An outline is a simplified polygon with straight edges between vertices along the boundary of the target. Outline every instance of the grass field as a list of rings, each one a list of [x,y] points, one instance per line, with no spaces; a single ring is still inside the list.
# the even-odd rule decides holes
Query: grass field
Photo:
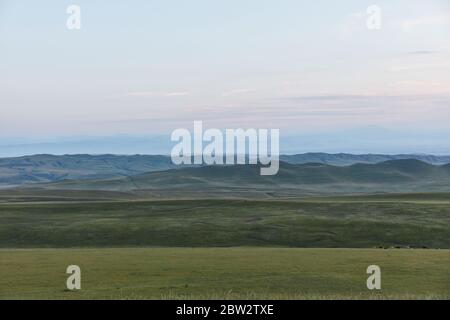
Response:
[[[450,250],[314,249],[256,248],[122,248],[115,249],[0,249],[0,299],[199,299],[389,299],[450,299]],[[65,290],[66,267],[71,264],[80,265],[82,272],[82,290],[75,292]],[[382,290],[375,292],[366,289],[366,267],[372,264],[380,265],[382,272]]]
[[[53,195],[3,194],[0,203],[0,255],[0,299],[294,299],[450,299],[450,194],[401,194],[266,200],[211,199],[183,200],[144,200],[123,194],[120,200],[112,201],[113,193],[62,193]],[[78,292],[67,291],[65,286],[67,265],[78,264],[82,269],[82,290]],[[367,267],[374,264],[382,268],[382,290],[374,292],[366,289]],[[372,249],[398,247],[404,249]]]
[[[56,247],[141,247],[156,246],[179,247],[218,247],[245,246],[370,248],[381,247],[450,248],[450,201],[446,195],[398,196],[314,198],[294,200],[178,200],[156,201],[109,201],[95,202],[85,201],[0,203],[0,247],[7,248]]]

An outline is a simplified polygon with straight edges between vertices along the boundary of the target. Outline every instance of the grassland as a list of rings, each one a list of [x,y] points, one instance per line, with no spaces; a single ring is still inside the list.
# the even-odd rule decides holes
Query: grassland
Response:
[[[269,201],[247,200],[178,200],[156,201],[107,201],[93,202],[87,201],[34,203],[36,202],[0,203],[0,247],[8,248],[57,247],[138,247],[147,246],[186,247],[227,247],[238,246],[313,247],[368,248],[379,247],[450,248],[450,202],[447,195],[407,197],[400,195],[396,197],[389,196],[330,198],[314,198],[298,200]]]
[[[450,194],[400,194],[267,200],[209,199],[183,200],[144,200],[135,195],[122,194],[113,202],[114,193],[82,191],[73,193],[37,194],[2,194],[0,205],[0,257],[0,299],[295,299],[450,299]],[[82,290],[78,292],[67,291],[65,285],[67,265],[76,264],[82,268]],[[382,268],[382,291],[373,292],[366,289],[366,267],[373,263]],[[404,249],[372,249],[398,247]],[[424,247],[433,249],[407,249]]]
[[[450,252],[446,250],[315,249],[257,248],[121,248],[117,249],[56,249],[0,250],[0,299],[181,299],[259,299],[263,298],[276,299],[387,299],[448,299],[450,295]],[[65,289],[66,267],[71,264],[78,264],[82,270],[82,290],[74,293]],[[382,270],[382,291],[372,292],[366,288],[366,267],[372,264],[378,264]]]

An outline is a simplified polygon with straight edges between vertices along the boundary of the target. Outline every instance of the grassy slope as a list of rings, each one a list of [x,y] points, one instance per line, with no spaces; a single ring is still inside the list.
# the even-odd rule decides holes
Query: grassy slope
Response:
[[[148,246],[172,246],[200,247],[249,246],[314,247],[349,247],[404,246],[442,248],[450,248],[450,202],[447,194],[438,195],[396,196],[326,198],[315,198],[293,201],[200,200],[168,201],[120,201],[61,203],[0,203],[0,247],[75,247]]]
[[[135,248],[119,249],[66,249],[0,250],[0,299],[12,298],[27,299],[114,299],[207,298],[281,299],[344,298],[435,298],[450,299],[450,252],[446,250],[300,249],[246,248],[218,249]],[[82,291],[70,292],[65,290],[66,266],[76,264],[82,268]],[[366,287],[366,267],[372,264],[380,265],[382,272],[382,291],[370,292]]]
[[[158,170],[163,170],[176,167],[171,161],[170,157],[154,155],[135,155],[129,156],[107,155],[59,155],[61,156],[41,154],[41,155],[26,156],[13,158],[0,158],[0,186],[5,185],[18,185],[29,183],[59,181],[65,179],[104,179],[108,178],[126,176]]]
[[[339,167],[320,164],[308,164],[294,165],[286,163],[281,163],[279,173],[274,176],[261,176],[259,166],[210,166],[153,172],[127,177],[111,179],[75,180],[67,180],[55,183],[36,185],[34,187],[57,190],[98,190],[132,192],[148,192],[180,198],[187,196],[199,197],[203,194],[216,194],[235,197],[240,194],[246,197],[267,197],[345,194],[357,193],[402,192],[450,192],[450,165],[440,166],[435,166],[415,160],[395,160],[374,165],[366,164],[357,164],[347,167]]]
[[[115,177],[128,176],[153,171],[158,171],[173,168],[180,168],[173,164],[169,156],[147,155],[88,155],[84,154],[72,155],[55,155],[41,154],[37,155],[9,158],[0,158],[0,186],[6,186],[21,185],[27,183],[59,181],[65,179],[103,179]],[[339,154],[309,153],[299,155],[281,156],[281,160],[292,164],[317,163],[325,163],[333,165],[350,165],[356,163],[377,163],[389,160],[402,159],[415,159],[438,165],[450,162],[450,156],[414,155],[361,155]]]

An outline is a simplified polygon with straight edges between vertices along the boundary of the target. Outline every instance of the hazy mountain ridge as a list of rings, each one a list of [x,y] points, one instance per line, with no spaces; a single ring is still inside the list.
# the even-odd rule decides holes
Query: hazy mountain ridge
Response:
[[[0,158],[0,187],[18,186],[33,183],[48,183],[66,180],[100,180],[134,176],[151,172],[184,168],[173,164],[169,156],[157,155],[87,155],[83,154],[77,155],[49,155],[44,154],[11,158]],[[439,165],[450,163],[450,156],[418,155],[382,155],[370,154],[366,155],[311,153],[294,155],[283,155],[279,158],[285,163],[281,175],[289,170],[287,164],[308,164],[313,167],[312,163],[339,166],[348,166],[356,164],[373,164],[393,160],[416,159],[430,164]],[[327,175],[326,169],[322,167],[321,172],[313,170],[309,173],[311,179],[316,179],[320,180],[320,176]],[[240,176],[249,170],[253,170],[250,165],[238,170]],[[225,168],[225,179],[231,169]],[[211,170],[203,168],[199,173]],[[195,179],[190,183],[196,183],[199,179]],[[285,179],[293,179],[289,175]],[[217,173],[219,169],[213,169]],[[174,177],[166,178],[170,180]]]
[[[128,176],[148,172],[160,170],[165,170],[176,167],[168,156],[150,155],[132,155],[128,156],[114,155],[87,155],[83,154],[77,155],[43,155],[36,155],[13,158],[0,158],[0,185],[20,185],[29,183],[61,181],[67,179],[104,179],[123,176]]]
[[[333,165],[343,166],[361,163],[373,164],[393,160],[416,159],[430,164],[439,165],[450,163],[450,156],[443,155],[443,156],[420,154],[400,154],[396,155],[376,154],[363,154],[359,155],[344,153],[335,154],[321,153],[304,153],[306,154],[286,155],[279,156],[281,160],[287,162],[296,164],[309,163],[313,162],[316,163],[323,163]]]
[[[195,167],[188,167],[172,170],[152,172],[126,177],[110,179],[68,180],[46,184],[30,185],[34,188],[38,187],[49,190],[94,190],[132,192],[152,192],[164,195],[177,193],[181,196],[191,193],[206,196],[213,193],[217,193],[226,196],[230,194],[234,196],[240,193],[253,192],[268,194],[288,194],[293,196],[319,194],[368,193],[407,192],[450,192],[450,165],[436,166],[412,159],[407,160],[392,160],[377,164],[357,164],[349,166],[335,166],[314,163],[306,164],[292,164],[281,162],[279,174],[272,176],[260,176],[260,165],[211,166]]]

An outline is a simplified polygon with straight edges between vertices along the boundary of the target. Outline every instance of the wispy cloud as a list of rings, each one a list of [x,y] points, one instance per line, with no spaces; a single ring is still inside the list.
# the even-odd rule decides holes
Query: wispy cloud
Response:
[[[226,97],[249,93],[254,91],[256,90],[250,89],[235,89],[222,93],[222,96]]]
[[[439,15],[422,17],[407,19],[403,19],[400,23],[403,31],[408,32],[420,27],[432,26],[436,26],[449,25],[450,23],[450,15],[446,14],[448,15]]]
[[[139,91],[135,92],[130,92],[126,94],[127,96],[136,97],[169,97],[186,96],[190,94],[190,92],[186,91],[165,92],[158,91]]]
[[[418,93],[426,91],[430,95],[440,95],[438,94],[446,95],[450,95],[450,81],[432,81],[410,80],[406,80],[402,81],[399,81],[392,84],[392,90],[396,90],[401,92],[407,90]]]
[[[340,39],[348,39],[352,37],[358,31],[365,30],[365,20],[366,14],[363,12],[353,12],[355,13],[348,14],[338,25],[333,27],[333,33]]]
[[[401,72],[415,70],[424,70],[426,71],[436,69],[450,68],[450,61],[436,60],[434,61],[430,61],[414,63],[411,62],[402,64],[403,65],[398,65],[392,66],[388,68],[388,71],[397,72]]]
[[[415,51],[411,51],[407,53],[409,54],[414,55],[425,55],[432,54],[436,53],[436,51],[426,50],[419,50]]]

